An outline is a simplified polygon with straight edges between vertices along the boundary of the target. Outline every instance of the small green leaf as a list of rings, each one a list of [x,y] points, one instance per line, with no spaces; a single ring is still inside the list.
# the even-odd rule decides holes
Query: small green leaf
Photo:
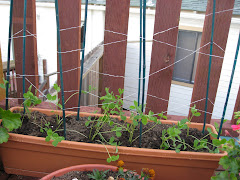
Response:
[[[116,131],[116,135],[117,137],[121,137],[122,133],[118,131]]]
[[[86,121],[85,124],[86,127],[88,127],[90,123],[90,121]]]
[[[179,122],[182,124],[186,124],[184,123],[189,122],[189,120],[187,119],[183,119]]]
[[[1,144],[8,141],[9,135],[6,129],[1,127],[0,128],[0,144]]]
[[[63,108],[61,104],[57,104],[57,105],[60,109],[64,109]]]
[[[53,97],[52,95],[52,99],[54,102],[57,98],[57,96],[55,94]]]
[[[110,157],[108,159],[107,157],[107,162],[110,163],[112,162],[110,161],[112,161]]]
[[[214,133],[211,134],[213,138],[217,138],[219,136],[216,134],[212,134]]]
[[[135,101],[134,102],[135,107],[138,107],[138,103],[139,102]]]
[[[49,142],[51,139],[48,135],[45,139],[46,142]]]
[[[200,112],[196,112],[195,114],[194,112],[194,116],[198,117],[202,115],[201,114]]]
[[[175,150],[176,153],[180,153],[180,150],[178,149]]]
[[[142,116],[142,122],[145,126],[146,125],[148,121],[147,122],[147,117],[146,116]]]
[[[5,84],[0,84],[0,88],[5,89],[5,87],[6,89]]]
[[[135,120],[133,120],[133,125],[136,126],[138,125],[138,122]]]
[[[47,99],[51,101],[52,100],[52,96],[49,94],[47,94]]]
[[[209,127],[208,126],[207,131],[210,133],[212,133],[212,129]]]
[[[110,144],[113,143],[114,139],[114,137],[111,137],[109,141]]]
[[[55,148],[57,146],[59,142],[57,141],[53,141],[52,144]]]
[[[18,129],[22,124],[22,122],[20,118],[21,117],[20,114],[17,114],[13,113],[9,110],[5,111],[5,110],[0,109],[0,118],[2,119],[2,123],[3,127],[4,127],[10,131],[15,130],[13,129]]]
[[[60,88],[57,84],[53,84],[55,85],[53,86],[56,91],[59,92],[60,92]]]
[[[114,122],[112,121],[110,121],[109,124],[111,126],[113,126]]]
[[[48,136],[52,136],[53,132],[52,129],[48,129],[47,134]]]
[[[121,114],[120,118],[121,116],[121,120],[125,121],[126,120],[126,116],[122,116]]]

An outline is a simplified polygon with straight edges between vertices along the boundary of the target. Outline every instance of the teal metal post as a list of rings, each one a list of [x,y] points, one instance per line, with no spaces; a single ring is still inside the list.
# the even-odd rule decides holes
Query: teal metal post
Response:
[[[60,69],[60,75],[61,87],[62,103],[63,118],[64,132],[64,137],[66,140],[66,125],[65,108],[64,91],[63,81],[62,64],[62,60],[61,47],[60,30],[59,15],[59,11],[58,0],[55,0],[56,19],[57,29],[57,37],[58,53],[58,58]]]
[[[208,99],[209,87],[210,81],[211,69],[212,59],[213,43],[214,30],[215,20],[215,14],[216,4],[216,0],[214,0],[213,5],[213,10],[212,23],[211,38],[210,50],[209,63],[208,76],[207,85],[206,96],[205,107],[204,122],[202,133],[203,133],[205,132],[206,118],[207,113],[206,115],[208,104]]]
[[[27,4],[27,0],[24,0],[24,15],[23,30],[23,62],[22,66],[23,76],[23,95],[25,92],[25,59],[26,53],[25,55],[26,51],[26,20]],[[25,104],[24,106],[24,114],[25,112]]]
[[[145,81],[146,65],[146,44],[145,40],[146,34],[146,0],[142,1],[144,2],[143,7],[143,79],[142,96],[142,113],[144,109],[144,103],[145,87]],[[139,143],[139,147],[141,147],[142,131],[142,121],[140,121],[140,132]]]
[[[140,96],[141,80],[141,74],[142,58],[142,0],[140,0],[140,46],[139,50],[140,48],[139,53],[139,75],[138,90],[138,107],[140,103]]]
[[[86,0],[85,5],[85,13],[84,26],[83,39],[82,52],[81,67],[81,74],[80,81],[79,94],[78,105],[77,116],[77,120],[79,120],[80,109],[81,95],[82,86],[83,76],[84,63],[85,53],[85,48],[86,32],[87,22],[88,6],[88,0]]]
[[[12,31],[12,22],[13,6],[13,0],[11,0],[10,3],[10,11],[9,24],[9,28],[8,43],[8,49],[7,64],[7,75],[6,80],[9,82],[10,76],[9,78],[10,74],[10,59],[11,47],[11,43],[12,37],[11,39]],[[9,87],[9,83],[8,82],[6,85],[6,100],[5,109],[8,110],[8,98],[9,96],[8,91]]]
[[[226,111],[226,110],[228,103],[230,93],[233,79],[235,71],[237,60],[239,51],[240,43],[240,32],[239,35],[237,47],[234,61],[233,66],[233,67],[232,71],[229,85],[226,99],[224,106],[224,108],[222,116],[220,125],[218,135],[217,139],[218,137],[218,140],[221,134],[223,123]]]

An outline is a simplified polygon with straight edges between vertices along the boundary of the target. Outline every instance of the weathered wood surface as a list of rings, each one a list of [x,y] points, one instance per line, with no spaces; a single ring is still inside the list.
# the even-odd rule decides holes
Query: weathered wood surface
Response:
[[[128,26],[129,12],[130,0],[106,0],[106,11],[105,26],[105,30],[114,31],[123,34],[118,34],[106,31],[105,32],[104,40],[104,44],[113,43],[111,42],[123,41],[117,43],[106,45],[104,46],[103,67],[103,73],[119,76],[124,76],[125,74],[126,51],[127,43],[127,36],[123,35],[128,33]],[[105,94],[105,87],[110,88],[110,91],[114,91],[114,94],[118,94],[118,88],[124,89],[124,78],[120,77],[116,77],[108,76],[104,75],[103,78],[102,95]]]
[[[13,0],[13,34],[17,33],[17,32],[21,31],[21,32],[15,35],[15,37],[19,37],[13,39],[14,49],[14,54],[16,70],[16,74],[18,74],[22,75],[23,73],[22,69],[23,55],[23,38],[18,36],[23,36],[23,32],[21,30],[23,29],[23,24],[24,4],[24,0]],[[37,42],[35,37],[33,36],[28,36],[32,34],[30,34],[26,32],[27,37],[26,38],[26,45],[25,74],[28,75],[38,75],[38,68],[37,47]],[[27,12],[26,27],[27,31],[28,31],[36,36],[36,9],[35,0],[28,0],[27,3]],[[21,98],[23,97],[23,93],[22,78],[17,78],[17,97]],[[37,76],[27,76],[25,77],[29,80],[38,88],[39,82],[39,77]],[[26,91],[31,84],[26,80],[26,88],[25,86]],[[35,92],[35,88],[32,88],[32,91]],[[21,100],[19,100],[19,103],[21,103]]]
[[[1,49],[1,45],[0,48],[0,82],[2,85],[4,76],[3,73],[3,67],[2,60]],[[6,96],[5,89],[0,88],[0,101],[5,99]]]
[[[164,33],[160,33],[154,36],[154,40],[165,42],[176,46],[177,42],[178,28],[180,15],[181,7],[181,0],[176,1],[174,0],[158,0],[156,6],[155,24],[154,29],[154,34],[168,29],[173,27],[177,27]],[[174,65],[168,68],[151,76],[150,75],[148,86],[148,94],[159,97],[164,99],[169,100],[170,89]],[[174,63],[175,58],[175,54],[176,48],[171,46],[166,45],[155,41],[153,41],[151,62],[150,69],[150,74],[155,72],[170,65],[170,64]],[[150,110],[156,113],[164,111],[167,111],[168,106],[168,102],[157,99],[147,95],[146,113]]]
[[[68,30],[62,31],[60,32],[61,38],[61,51],[64,52],[79,49],[81,49],[81,0],[73,0],[69,1],[63,0],[59,0],[59,13],[60,29],[62,29],[79,26],[79,28],[76,28]],[[80,68],[77,69],[69,72],[63,73],[64,92],[65,91],[79,90]],[[73,51],[75,52],[63,53],[62,54],[62,67],[63,71],[66,71],[75,68],[80,67],[80,51]],[[66,109],[67,108],[77,107],[78,103],[78,99],[77,96],[75,96],[69,100],[65,105]],[[65,93],[65,101],[70,97],[72,93]],[[58,74],[58,84],[60,84],[60,75]],[[58,71],[59,73],[59,63],[58,65]],[[62,102],[62,100],[59,101]]]
[[[9,69],[10,71],[15,69],[15,63],[12,59],[10,62],[10,68]],[[7,60],[6,62],[2,62],[3,70],[4,73],[8,72],[7,71]]]
[[[85,70],[84,68],[83,81],[83,90],[85,91],[89,91],[89,86],[96,89],[90,92],[92,94],[82,94],[81,102],[81,106],[94,105],[98,104],[98,100],[99,100],[98,96],[99,90],[99,62],[103,55],[103,46],[96,48],[93,53],[88,56],[86,56],[86,61],[84,64]]]
[[[221,47],[222,49],[213,44],[213,55],[224,57],[224,53],[226,46],[232,15],[232,10],[221,13],[216,13],[215,20],[214,36],[213,41]],[[191,102],[194,102],[201,99],[206,98],[207,78],[208,76],[209,56],[203,54],[199,54],[198,62],[197,67],[192,97]],[[209,100],[214,104],[217,91],[223,60],[222,58],[212,57],[212,62],[210,82],[209,91]],[[213,0],[208,0],[208,3],[206,13],[207,16],[205,18],[204,26],[201,43],[201,48],[200,52],[207,54],[209,54],[210,50],[210,44],[204,47],[203,46],[210,42],[211,38],[212,19],[213,5]],[[225,10],[232,9],[234,5],[234,0],[222,0],[220,1],[216,1],[216,12]],[[196,104],[197,109],[204,111],[205,109],[205,100],[193,104]],[[199,117],[194,117],[192,121],[195,122],[203,122],[204,117],[204,113]],[[207,111],[208,112],[212,113],[213,109],[213,106],[209,101]],[[207,114],[207,123],[210,123],[211,118],[211,114]]]

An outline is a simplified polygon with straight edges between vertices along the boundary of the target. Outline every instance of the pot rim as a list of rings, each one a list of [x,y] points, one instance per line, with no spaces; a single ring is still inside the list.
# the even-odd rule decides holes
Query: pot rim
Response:
[[[49,174],[41,178],[40,180],[51,180],[51,178],[55,177],[53,176],[57,177],[61,176],[69,172],[74,171],[91,171],[95,169],[102,170],[109,170],[107,169],[114,171],[118,170],[116,166],[100,164],[84,164],[82,165],[71,166],[69,167],[60,169]]]
[[[92,171],[96,169],[100,171],[110,170],[113,171],[118,171],[118,167],[116,166],[101,164],[81,164],[83,165],[68,166],[70,167],[63,168],[48,174],[40,179],[41,180],[51,180],[51,178],[56,177],[62,176],[63,175],[69,172],[74,171]],[[123,169],[124,172],[128,171],[126,170],[128,169]],[[132,172],[137,175],[139,175],[135,172]]]

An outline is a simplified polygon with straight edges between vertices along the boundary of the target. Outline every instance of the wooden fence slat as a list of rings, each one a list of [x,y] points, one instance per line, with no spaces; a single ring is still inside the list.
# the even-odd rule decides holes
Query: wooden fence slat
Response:
[[[224,53],[226,46],[232,15],[232,10],[224,12],[221,13],[217,13],[215,17],[215,21],[214,36],[213,41],[222,48],[222,50],[213,43],[213,55],[224,57]],[[203,54],[199,54],[198,62],[197,67],[192,96],[191,102],[194,102],[198,100],[202,99],[206,97],[206,93],[208,72],[209,60],[209,56]],[[210,82],[209,91],[209,99],[207,112],[213,112],[213,107],[212,103],[214,104],[218,86],[223,60],[222,58],[212,57],[212,62]],[[212,19],[212,15],[211,15],[213,7],[213,0],[208,0],[206,14],[209,15],[205,17],[204,27],[203,30],[201,43],[201,47],[210,42],[211,37]],[[217,1],[216,6],[216,12],[217,12],[234,8],[234,0],[220,0],[222,1]],[[196,103],[196,108],[203,111],[205,110],[205,99],[204,101],[200,101]],[[201,116],[193,118],[192,122],[203,122],[204,118],[204,113],[201,113]],[[201,49],[200,52],[207,54],[209,54],[210,50],[210,44]],[[207,114],[206,123],[210,123],[211,118],[211,114]]]
[[[235,104],[234,111],[233,112],[235,112],[240,111],[240,86],[239,88],[237,98]],[[231,122],[232,124],[236,124],[237,120],[235,119],[234,118],[234,113],[233,114]]]
[[[81,0],[73,0],[69,1],[63,0],[59,0],[59,14],[60,28],[62,29],[79,26],[79,28],[70,29],[70,30],[61,31],[61,44],[62,52],[74,50],[79,49],[81,49],[81,27],[80,29],[81,23]],[[64,91],[79,90],[80,70],[81,69],[76,69],[76,70],[68,72],[63,74]],[[76,52],[64,53],[62,55],[62,67],[63,71],[69,70],[75,68],[80,67],[80,51],[74,51]],[[76,95],[68,101],[65,105],[66,108],[78,107],[78,95]],[[71,95],[75,92],[70,92],[72,93],[65,93],[65,102]],[[60,84],[60,75],[58,75],[58,84]],[[59,70],[59,63],[58,65],[58,72]]]
[[[35,37],[33,36],[29,36],[27,37],[26,38],[26,57],[25,62],[26,72],[25,70],[26,75],[38,75],[38,68],[37,47],[37,42]],[[18,32],[23,29],[23,18],[24,0],[14,0],[13,3],[13,34],[17,33]],[[35,0],[28,0],[27,3],[27,15],[26,28],[30,33],[35,34],[36,34],[36,7]],[[16,74],[22,74],[22,68],[23,46],[23,38],[15,38],[14,40],[13,38],[14,44],[14,54],[16,70]],[[22,78],[17,78],[17,97],[21,98],[23,97],[22,86]],[[31,76],[33,77],[26,76],[27,80],[28,78],[38,89],[39,83],[39,77],[37,76]],[[26,91],[31,84],[26,80]],[[21,32],[18,34],[14,36],[21,36],[24,34]],[[32,92],[35,92],[35,88],[32,88]],[[21,104],[23,100],[19,100],[19,104]],[[27,31],[25,35],[30,35]]]
[[[0,48],[0,82],[2,85],[4,76],[3,73],[3,69],[2,60],[1,49],[1,45]],[[6,96],[5,89],[0,88],[0,101],[4,100]]]
[[[178,28],[182,1],[180,0],[177,1],[173,0],[158,0],[156,6],[156,8],[154,34],[168,29],[173,27],[177,27],[164,33],[160,33],[154,36],[154,40],[165,42],[171,44],[175,46],[177,42]],[[162,71],[157,73],[151,76],[150,75],[148,86],[148,94],[162,98],[168,100],[169,98],[172,77],[174,65]],[[176,48],[171,46],[166,45],[155,41],[153,41],[152,50],[151,62],[150,69],[150,74],[155,72],[158,70],[166,67],[173,63],[175,59],[175,54]],[[156,113],[164,111],[167,111],[168,106],[168,102],[157,99],[147,95],[147,101],[146,110],[147,114],[150,110]]]
[[[106,45],[104,46],[103,67],[103,73],[115,75],[120,76],[124,76],[125,74],[126,51],[127,43],[127,37],[124,35],[109,32],[105,30],[104,44],[119,41],[123,41],[117,43]],[[105,29],[108,30],[120,33],[127,34],[128,32],[128,22],[129,14],[130,0],[106,0],[106,5]],[[102,96],[105,92],[106,87],[110,88],[110,92],[112,91],[116,94],[118,94],[118,88],[124,89],[124,79],[119,77],[113,77],[104,75],[103,77]]]

